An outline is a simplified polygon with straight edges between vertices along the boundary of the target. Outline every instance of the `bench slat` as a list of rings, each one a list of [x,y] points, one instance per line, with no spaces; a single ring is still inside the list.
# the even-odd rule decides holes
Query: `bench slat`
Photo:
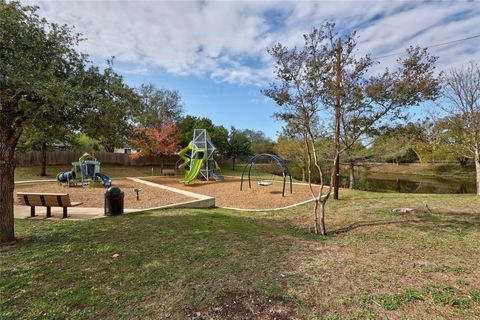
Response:
[[[164,175],[175,175],[176,171],[175,173],[175,169],[163,169],[161,171],[163,176]]]
[[[63,207],[71,207],[72,205],[70,199],[69,194],[39,193],[17,193],[17,198],[18,196],[19,202],[23,205],[30,206]]]
[[[67,193],[43,193],[27,192],[17,192],[17,195],[52,195],[56,196],[58,195],[65,196],[69,196],[69,194]]]

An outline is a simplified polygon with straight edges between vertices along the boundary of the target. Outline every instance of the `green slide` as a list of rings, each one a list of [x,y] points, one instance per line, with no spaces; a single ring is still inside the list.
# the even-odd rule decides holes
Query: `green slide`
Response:
[[[190,162],[190,157],[185,156],[185,153],[191,151],[192,149],[192,142],[190,142],[188,146],[180,151],[178,154],[181,159],[185,161],[177,167],[186,174],[188,173],[188,170],[186,168],[186,167]]]
[[[202,158],[200,158],[194,159],[189,171],[188,171],[186,175],[181,181],[183,183],[189,183],[196,179],[204,163],[205,159],[205,152],[203,152],[203,154]]]

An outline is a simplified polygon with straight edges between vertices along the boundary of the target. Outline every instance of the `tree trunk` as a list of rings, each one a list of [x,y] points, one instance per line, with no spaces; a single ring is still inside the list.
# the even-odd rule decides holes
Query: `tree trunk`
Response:
[[[233,157],[232,160],[232,171],[235,171],[235,159],[237,158]]]
[[[324,236],[326,235],[325,220],[325,203],[321,201],[320,202],[320,213],[319,226],[319,230],[320,234]]]
[[[44,176],[48,175],[46,174],[47,156],[47,152],[46,143],[43,142],[42,145],[42,150],[41,148],[42,156],[42,162],[40,176],[44,177]]]
[[[315,228],[314,230],[315,234],[326,235],[325,222],[324,223],[325,219],[324,220],[325,214],[325,203],[321,202],[321,201],[317,199],[315,200],[314,211],[314,224]]]
[[[349,188],[351,189],[355,189],[355,169],[354,162],[352,161],[350,161],[349,166],[350,177],[348,178],[350,179],[349,184]]]
[[[0,143],[0,243],[10,242],[15,240],[14,233],[14,220],[13,203],[14,181],[14,175],[15,165],[14,158],[15,144],[9,144],[2,140]]]
[[[480,147],[477,145],[475,149],[475,159],[476,177],[477,195],[479,195],[480,197],[480,151]]]
[[[305,183],[306,181],[305,168],[302,167],[301,169],[302,171],[302,182]]]
[[[458,159],[459,163],[462,169],[465,169],[467,167],[468,161],[469,159],[465,157],[461,157],[459,158]]]
[[[339,199],[340,165],[340,117],[340,113],[342,93],[342,87],[341,89],[342,81],[342,42],[339,36],[336,51],[336,65],[335,86],[336,90],[335,97],[335,158],[335,172],[333,182],[334,193],[333,197],[334,201]]]

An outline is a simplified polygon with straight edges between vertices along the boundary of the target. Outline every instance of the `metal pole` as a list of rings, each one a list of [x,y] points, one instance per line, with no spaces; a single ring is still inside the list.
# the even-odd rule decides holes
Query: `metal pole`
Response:
[[[249,164],[247,161],[247,165],[244,168],[242,172],[241,180],[240,191],[244,190],[243,189],[243,185],[244,175],[247,168]]]
[[[334,199],[338,201],[339,195],[339,188],[340,158],[339,154],[340,146],[340,114],[341,94],[342,96],[341,89],[342,74],[341,71],[341,61],[342,45],[341,38],[339,38],[336,50],[336,88],[335,116],[335,155],[334,159],[335,163],[333,182],[334,194]]]
[[[293,193],[292,182],[292,178],[291,173],[289,173],[290,181],[290,193],[292,194]]]
[[[254,164],[253,162],[249,164],[251,165],[250,166],[248,172],[248,177],[249,187],[251,190],[251,169]]]

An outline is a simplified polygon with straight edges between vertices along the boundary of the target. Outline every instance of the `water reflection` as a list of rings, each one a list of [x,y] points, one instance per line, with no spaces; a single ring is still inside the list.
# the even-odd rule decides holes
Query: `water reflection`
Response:
[[[381,173],[363,173],[356,180],[356,187],[361,190],[374,191],[388,191],[404,193],[421,193],[444,194],[471,194],[475,193],[476,186],[474,181],[466,180],[457,180],[453,178],[449,179],[434,177],[429,177],[410,175],[380,174]],[[346,186],[348,186],[348,178],[344,177],[343,181]]]

